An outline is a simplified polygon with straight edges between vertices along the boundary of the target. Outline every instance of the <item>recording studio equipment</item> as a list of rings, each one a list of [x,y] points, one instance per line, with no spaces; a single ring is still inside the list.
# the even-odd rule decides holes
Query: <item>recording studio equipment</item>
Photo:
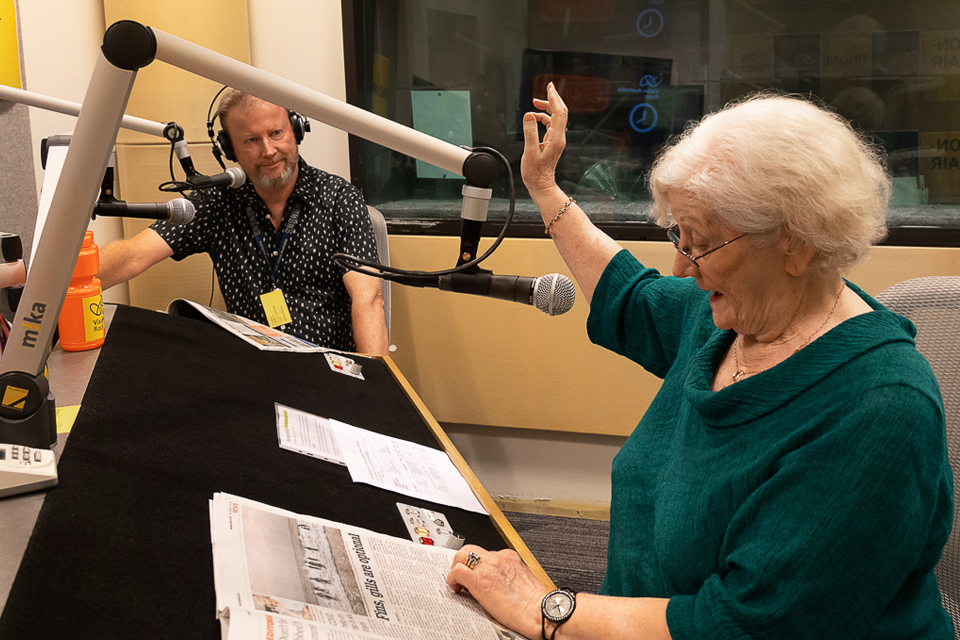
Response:
[[[99,201],[94,208],[94,216],[117,217],[128,217],[144,219],[168,221],[173,224],[178,225],[189,223],[194,218],[195,210],[193,203],[184,198],[177,198],[167,202],[149,203],[128,203],[118,200]]]

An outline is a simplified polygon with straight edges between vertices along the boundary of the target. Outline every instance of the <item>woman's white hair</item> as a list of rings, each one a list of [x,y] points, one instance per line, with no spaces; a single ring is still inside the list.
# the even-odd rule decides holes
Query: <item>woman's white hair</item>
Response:
[[[891,190],[880,151],[863,140],[841,116],[800,98],[757,93],[709,115],[678,137],[656,161],[648,180],[654,200],[653,212],[659,225],[673,223],[667,196],[670,192],[682,192],[694,198],[723,223],[743,233],[763,234],[772,242],[784,231],[791,240],[808,243],[816,249],[811,268],[843,272],[865,257],[870,247],[886,234],[886,210]]]

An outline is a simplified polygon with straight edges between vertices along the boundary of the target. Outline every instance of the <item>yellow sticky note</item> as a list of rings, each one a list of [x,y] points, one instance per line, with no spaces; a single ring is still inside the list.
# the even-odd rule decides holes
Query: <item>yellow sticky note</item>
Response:
[[[56,410],[56,415],[57,433],[60,434],[70,432],[80,409],[80,405],[71,405],[73,406],[59,407]]]
[[[0,84],[19,89],[22,89],[20,71],[19,46],[16,21],[15,0],[0,0]]]
[[[292,320],[281,289],[276,289],[260,296],[269,326],[274,328],[288,323]]]

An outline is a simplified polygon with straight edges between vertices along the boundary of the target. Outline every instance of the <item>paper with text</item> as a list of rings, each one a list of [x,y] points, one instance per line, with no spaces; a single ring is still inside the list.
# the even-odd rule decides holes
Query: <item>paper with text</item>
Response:
[[[445,452],[395,438],[374,433],[331,419],[330,423],[334,430],[353,480],[433,502],[461,508],[473,512],[487,514],[486,510],[473,493],[469,485]]]
[[[334,431],[328,419],[294,409],[275,402],[279,446],[284,449],[296,452],[345,466],[346,462],[338,445]]]

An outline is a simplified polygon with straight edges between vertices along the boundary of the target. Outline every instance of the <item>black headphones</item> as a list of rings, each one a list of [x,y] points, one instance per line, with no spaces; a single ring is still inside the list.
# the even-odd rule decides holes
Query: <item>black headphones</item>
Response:
[[[233,162],[237,161],[233,146],[228,133],[222,128],[214,137],[214,121],[221,116],[219,112],[210,117],[215,101],[226,87],[223,88],[214,97],[208,110],[207,132],[212,144],[212,153],[222,168],[226,169],[221,157]],[[311,130],[309,120],[303,115],[287,109],[288,117],[298,146],[301,143],[306,133]]]

